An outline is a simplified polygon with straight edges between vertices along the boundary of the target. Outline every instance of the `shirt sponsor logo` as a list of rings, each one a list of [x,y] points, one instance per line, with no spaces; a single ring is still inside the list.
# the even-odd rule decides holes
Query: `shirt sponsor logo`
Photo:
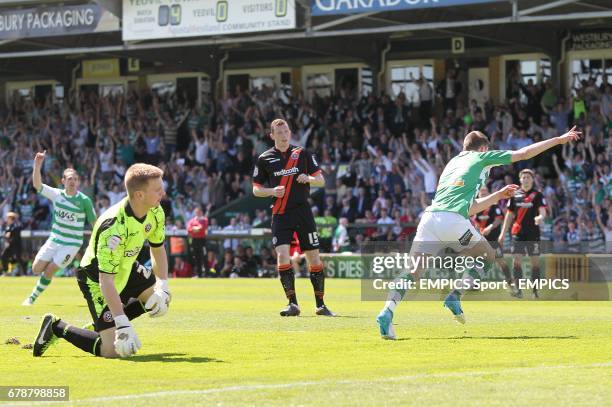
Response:
[[[74,222],[77,220],[75,214],[71,212],[66,211],[64,210],[56,209],[55,208],[54,213],[56,217],[62,220],[68,220]]]
[[[522,208],[530,208],[534,206],[532,202],[523,202],[521,203],[516,203],[516,206]]]
[[[274,176],[285,176],[297,174],[299,171],[300,170],[296,167],[293,167],[289,169],[284,169],[273,173]]]
[[[465,185],[463,180],[456,180],[452,182],[451,183],[450,185],[454,186],[463,187]]]

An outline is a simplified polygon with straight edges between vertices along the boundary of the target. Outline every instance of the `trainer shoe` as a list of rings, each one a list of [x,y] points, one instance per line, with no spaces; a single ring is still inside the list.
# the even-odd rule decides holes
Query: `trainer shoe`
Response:
[[[376,319],[379,326],[380,333],[382,338],[388,340],[395,340],[396,336],[392,322],[393,317],[393,313],[389,308],[384,308],[379,314]]]
[[[291,303],[289,303],[286,308],[280,311],[280,316],[298,316],[300,315],[300,311],[299,307],[295,304]]]
[[[448,308],[453,314],[456,321],[464,325],[466,321],[461,306],[460,298],[457,294],[451,293],[444,299],[444,307]]]
[[[29,296],[23,301],[21,305],[24,306],[29,306],[33,305],[34,301],[31,296]]]
[[[53,332],[52,325],[59,320],[55,315],[51,314],[46,314],[43,318],[40,330],[33,345],[33,356],[38,357],[42,356],[48,348],[50,346],[56,342],[58,338]]]
[[[328,309],[326,305],[322,305],[322,306],[317,308],[316,311],[316,315],[325,316],[335,317],[337,315]]]
[[[540,297],[539,292],[538,290],[534,288],[533,291],[532,295],[533,299],[539,299]]]

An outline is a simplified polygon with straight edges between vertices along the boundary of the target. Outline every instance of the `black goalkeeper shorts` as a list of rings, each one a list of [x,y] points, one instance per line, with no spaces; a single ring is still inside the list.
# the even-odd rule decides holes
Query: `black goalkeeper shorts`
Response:
[[[84,269],[80,268],[77,271],[77,281],[83,295],[86,300],[97,332],[110,328],[115,327],[114,319],[109,309],[105,299],[100,289],[99,283],[95,282],[88,278],[87,273]],[[119,295],[124,307],[132,298],[137,299],[140,294],[149,288],[155,285],[156,281],[155,274],[151,271],[148,277],[137,271],[139,264],[135,262],[126,285]]]

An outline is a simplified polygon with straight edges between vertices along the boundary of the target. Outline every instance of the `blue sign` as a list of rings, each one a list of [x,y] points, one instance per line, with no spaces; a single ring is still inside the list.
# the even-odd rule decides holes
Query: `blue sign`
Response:
[[[311,15],[316,16],[357,13],[380,12],[399,10],[458,6],[493,2],[502,0],[312,0]]]

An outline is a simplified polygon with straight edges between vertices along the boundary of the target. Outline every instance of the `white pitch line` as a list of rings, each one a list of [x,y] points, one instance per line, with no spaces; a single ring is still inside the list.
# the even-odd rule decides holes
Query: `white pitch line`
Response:
[[[232,386],[198,390],[178,390],[124,395],[100,397],[73,400],[68,403],[89,403],[126,400],[184,395],[204,395],[211,394],[273,389],[294,388],[321,385],[352,385],[377,382],[404,381],[431,378],[469,377],[511,373],[534,372],[561,369],[576,369],[602,367],[612,367],[612,361],[597,363],[582,365],[560,365],[511,368],[483,371],[452,372],[444,373],[422,374],[406,376],[384,377],[375,379],[324,381],[310,381],[268,384],[261,384],[237,386]],[[35,405],[63,403],[62,402],[41,402]]]

